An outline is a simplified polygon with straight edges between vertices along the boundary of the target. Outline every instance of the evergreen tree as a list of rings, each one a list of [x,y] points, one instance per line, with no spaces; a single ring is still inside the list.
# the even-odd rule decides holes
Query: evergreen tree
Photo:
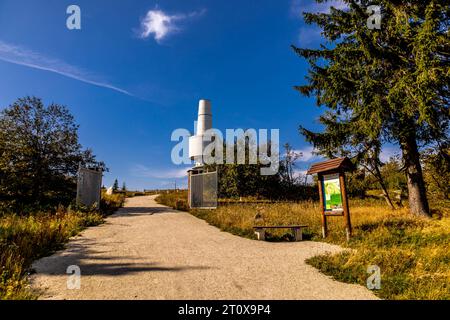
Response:
[[[413,214],[426,216],[430,214],[420,159],[420,148],[429,145],[444,145],[448,140],[449,116],[450,48],[448,26],[450,8],[447,0],[416,1],[389,1],[343,0],[348,6],[347,10],[331,8],[330,13],[303,13],[306,23],[319,25],[327,42],[317,50],[292,47],[300,56],[307,59],[310,65],[308,84],[296,87],[303,95],[316,97],[317,104],[328,109],[319,119],[325,127],[325,133],[316,133],[301,127],[301,133],[317,148],[332,157],[349,147],[357,151],[355,156],[378,161],[380,147],[387,142],[399,144],[402,154],[403,166],[406,174],[410,209]],[[369,5],[379,5],[382,9],[381,29],[371,29],[366,25],[372,12],[367,10]],[[315,0],[320,3],[327,0]]]
[[[450,200],[450,148],[447,146],[443,146],[440,149],[428,148],[422,152],[422,162],[424,165],[424,176],[429,194],[435,199],[440,200]]]
[[[115,192],[119,190],[119,184],[117,179],[116,178],[113,184],[113,191]]]
[[[124,182],[123,181],[122,190],[123,191],[127,191],[126,187],[126,183]]]

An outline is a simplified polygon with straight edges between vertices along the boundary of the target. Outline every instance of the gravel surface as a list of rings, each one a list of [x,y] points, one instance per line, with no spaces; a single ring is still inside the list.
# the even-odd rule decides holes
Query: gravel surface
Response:
[[[105,224],[87,229],[69,242],[66,249],[51,256],[36,261],[32,266],[36,272],[30,278],[32,285],[41,295],[40,299],[376,299],[372,292],[361,286],[341,283],[331,279],[305,263],[305,259],[326,252],[339,252],[340,247],[323,243],[307,241],[299,242],[273,243],[246,239],[226,233],[187,213],[173,210],[155,203],[154,196],[129,198],[124,208],[108,218]],[[65,272],[70,265],[78,265],[81,270],[81,288],[69,290],[66,283],[70,276]]]

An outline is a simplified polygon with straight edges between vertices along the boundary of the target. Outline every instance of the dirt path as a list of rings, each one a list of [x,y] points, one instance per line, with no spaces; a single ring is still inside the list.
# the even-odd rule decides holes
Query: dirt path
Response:
[[[374,295],[364,287],[345,284],[332,280],[303,262],[309,257],[329,251],[333,252],[340,251],[339,247],[318,242],[276,243],[262,242],[241,238],[221,231],[186,213],[172,210],[155,203],[154,196],[129,198],[126,207],[107,219],[105,224],[85,230],[82,234],[69,242],[67,249],[35,262],[32,267],[37,271],[31,278],[33,287],[42,292],[41,299],[374,299]],[[81,289],[67,290],[67,267],[71,265],[78,265],[81,270]]]

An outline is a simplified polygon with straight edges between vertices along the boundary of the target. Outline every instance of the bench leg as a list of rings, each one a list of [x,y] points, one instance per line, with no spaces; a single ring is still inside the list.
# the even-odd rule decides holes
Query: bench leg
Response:
[[[300,228],[298,229],[293,229],[295,241],[301,241],[303,240],[302,233],[302,229]]]
[[[265,240],[265,230],[263,229],[257,229],[255,232],[256,235],[258,240],[263,241]]]

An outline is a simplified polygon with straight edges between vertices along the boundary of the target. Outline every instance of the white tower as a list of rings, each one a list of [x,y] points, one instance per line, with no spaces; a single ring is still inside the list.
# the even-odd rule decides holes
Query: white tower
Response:
[[[196,123],[196,129],[193,136],[189,137],[189,156],[191,159],[196,161],[194,166],[199,167],[203,165],[203,161],[202,157],[204,148],[211,142],[203,141],[203,137],[206,131],[212,128],[212,122],[211,101],[203,99],[199,101],[198,115],[198,119]]]

